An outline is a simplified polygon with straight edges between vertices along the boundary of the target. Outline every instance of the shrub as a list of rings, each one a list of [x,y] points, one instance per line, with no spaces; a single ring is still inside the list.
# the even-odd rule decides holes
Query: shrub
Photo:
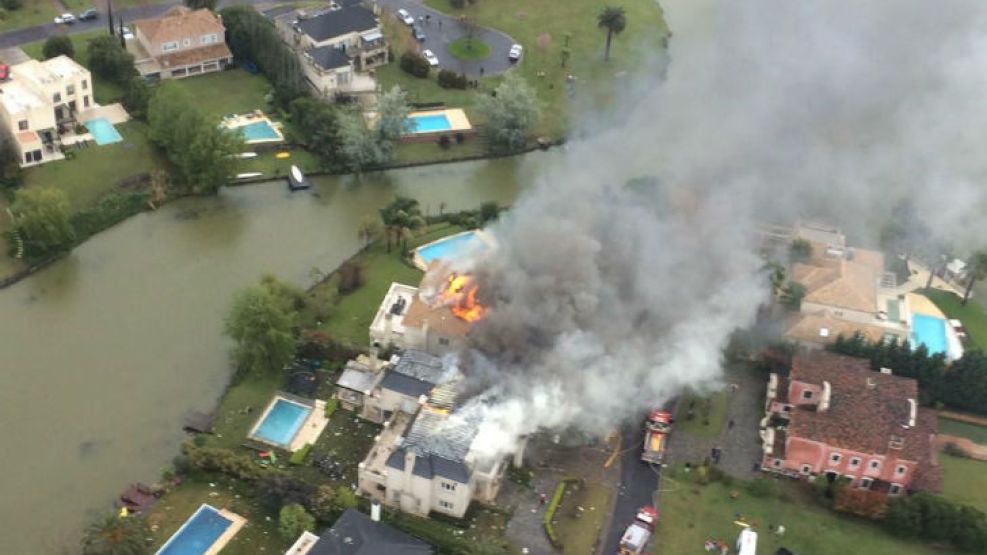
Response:
[[[289,464],[297,466],[303,464],[312,447],[312,443],[306,443],[302,448],[292,453],[289,459]]]
[[[364,284],[364,274],[362,265],[354,261],[346,261],[338,270],[339,279],[337,285],[338,294],[344,295],[356,290]]]
[[[52,35],[44,42],[42,53],[44,58],[48,59],[56,57],[60,55],[65,55],[74,58],[75,54],[73,42],[69,36],[65,35]]]
[[[249,456],[238,454],[228,449],[203,447],[196,447],[187,445],[186,454],[192,466],[201,470],[220,472],[247,481],[254,481],[260,477],[261,470]]]
[[[955,504],[943,498],[924,493],[920,493],[907,497],[900,497],[890,501],[884,523],[885,527],[893,534],[909,537],[917,537],[935,541],[948,541],[961,550],[980,553],[987,542],[987,520],[982,512],[972,507]]]
[[[89,40],[88,62],[93,74],[117,84],[122,84],[137,74],[134,64],[134,56],[125,50],[115,36],[105,35]]]
[[[443,134],[439,138],[437,142],[441,148],[446,149],[450,148],[452,142],[451,138],[447,135]]]
[[[466,0],[450,0],[450,3],[453,8],[458,9],[462,9],[464,8],[466,4]]]
[[[572,478],[565,478],[559,482],[547,507],[543,519],[543,526],[551,544],[555,547],[561,549],[562,545],[554,528],[553,519],[564,496],[565,490],[568,485],[579,481],[578,479]]]
[[[444,69],[439,71],[437,80],[440,87],[445,88],[466,89],[468,85],[468,81],[465,75]]]
[[[418,53],[410,50],[402,54],[399,64],[401,69],[407,73],[419,78],[427,78],[430,71],[430,67],[426,59]]]
[[[313,516],[308,513],[302,505],[295,503],[283,506],[279,514],[279,530],[283,538],[287,540],[294,540],[304,532],[314,530],[315,526],[315,520]]]
[[[345,486],[339,486],[336,491],[336,504],[340,511],[356,507],[358,503],[356,496],[352,489]]]
[[[776,492],[776,485],[772,479],[765,477],[759,477],[747,484],[747,489],[750,494],[756,497],[764,498],[774,495]]]
[[[325,416],[327,419],[332,417],[338,408],[339,400],[334,398],[327,401],[325,407]]]
[[[466,137],[464,133],[462,132],[456,132],[454,136],[457,144],[461,144],[465,141]]]
[[[965,458],[969,458],[969,453],[956,443],[951,442],[944,444],[943,451],[944,453],[955,457]]]
[[[257,482],[256,491],[259,501],[269,510],[273,511],[285,505],[292,504],[306,504],[310,502],[315,489],[313,485],[292,475],[282,471],[271,471],[261,475]]]
[[[23,5],[23,0],[2,0],[0,3],[4,9],[9,10],[15,10],[20,9]]]

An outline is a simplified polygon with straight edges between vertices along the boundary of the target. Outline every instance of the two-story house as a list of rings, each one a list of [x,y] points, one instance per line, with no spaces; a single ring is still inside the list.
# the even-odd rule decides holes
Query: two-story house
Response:
[[[232,55],[225,41],[225,28],[220,17],[207,9],[192,10],[183,6],[179,6],[170,10],[162,17],[133,22],[134,39],[127,41],[127,48],[135,57],[135,65],[141,75],[150,80],[187,77],[222,70],[232,62]]]
[[[0,84],[0,118],[7,133],[12,137],[22,167],[65,158],[59,148],[58,140],[61,134],[77,121],[77,114],[95,106],[90,71],[68,57],[63,55],[44,61],[30,60],[10,67],[10,77]]]
[[[762,469],[795,477],[820,477],[831,480],[844,477],[854,487],[896,495],[908,491],[939,490],[940,480],[935,444],[937,422],[935,412],[917,407],[918,385],[916,380],[893,375],[890,370],[872,371],[868,360],[849,357],[822,351],[812,351],[795,356],[788,376],[770,375],[765,404],[766,413],[760,427],[763,444]]]
[[[446,367],[440,358],[416,349],[408,349],[383,364],[372,355],[349,361],[336,384],[336,397],[345,409],[354,411],[362,418],[379,424],[391,418],[394,413],[400,411],[410,415],[416,414],[433,389],[455,377],[455,372]]]
[[[265,16],[272,21],[283,40],[298,53],[307,82],[318,95],[329,99],[339,94],[357,95],[376,92],[376,81],[366,72],[388,62],[388,48],[376,16],[372,11],[355,2],[343,2],[342,7],[329,7],[313,10],[303,10],[276,8],[264,12]]]
[[[370,331],[372,346],[382,348],[392,346],[402,349],[419,349],[433,354],[440,355],[456,351],[463,346],[472,324],[456,316],[450,307],[426,298],[428,292],[434,292],[436,285],[432,282],[443,279],[441,272],[429,272],[423,279],[419,288],[398,283],[392,283],[371,324]]]

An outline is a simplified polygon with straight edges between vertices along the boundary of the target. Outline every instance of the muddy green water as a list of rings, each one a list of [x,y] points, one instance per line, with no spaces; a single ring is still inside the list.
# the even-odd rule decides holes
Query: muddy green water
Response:
[[[550,155],[536,154],[521,158],[401,170],[356,181],[351,178],[318,180],[314,191],[290,194],[282,182],[226,189],[217,198],[184,200],[136,217],[91,239],[62,261],[0,293],[0,447],[3,451],[0,478],[0,554],[73,553],[81,525],[94,511],[105,510],[130,481],[154,481],[179,449],[183,416],[191,410],[212,410],[229,376],[228,343],[221,334],[222,318],[234,291],[268,272],[306,286],[311,268],[332,269],[358,248],[358,221],[400,193],[418,198],[424,208],[436,213],[441,202],[450,210],[475,207],[482,201],[510,202]]]

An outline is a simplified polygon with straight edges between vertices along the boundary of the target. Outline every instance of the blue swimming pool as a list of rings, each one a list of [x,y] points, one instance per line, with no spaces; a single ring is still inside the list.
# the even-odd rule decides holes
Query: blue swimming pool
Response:
[[[281,140],[280,135],[268,121],[257,121],[238,128],[246,141],[251,142]]]
[[[201,555],[207,552],[221,535],[234,523],[220,514],[215,508],[204,503],[169,539],[156,553],[156,555]]]
[[[946,321],[941,318],[917,313],[912,315],[912,342],[915,347],[921,344],[926,346],[930,354],[941,353],[948,354],[948,346],[946,332]]]
[[[440,240],[424,246],[418,249],[418,254],[426,265],[437,259],[449,261],[461,256],[471,250],[481,250],[487,247],[484,242],[475,236],[475,232],[467,232],[446,239]]]
[[[122,137],[112,124],[105,118],[96,118],[85,123],[86,127],[93,138],[98,145],[102,145],[115,143],[123,141]]]
[[[413,116],[408,118],[410,125],[410,132],[418,134],[435,132],[448,131],[452,129],[451,124],[445,114],[436,114],[434,115]]]
[[[260,439],[269,443],[284,447],[288,446],[312,410],[312,408],[279,397],[263,420],[253,433],[253,437]]]

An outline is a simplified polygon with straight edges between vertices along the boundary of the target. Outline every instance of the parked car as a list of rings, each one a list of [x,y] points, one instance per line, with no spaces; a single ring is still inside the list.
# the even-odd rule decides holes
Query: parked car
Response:
[[[78,20],[83,21],[94,20],[98,18],[98,13],[96,9],[91,8],[81,12],[78,16]]]
[[[54,24],[73,24],[76,20],[75,16],[70,13],[64,13],[54,18]]]
[[[399,19],[407,25],[412,26],[414,25],[415,21],[414,17],[405,9],[402,8],[397,11],[397,15]]]
[[[130,40],[134,39],[134,36],[131,30],[126,26],[125,26],[121,28],[121,36],[122,36],[124,40]]]
[[[4,64],[0,64],[0,81],[5,81],[9,79],[10,75],[10,69],[9,65]]]
[[[422,53],[423,57],[426,59],[430,66],[435,67],[439,66],[439,61],[436,55],[429,49],[425,49]]]
[[[424,32],[420,26],[414,25],[412,28],[412,33],[414,38],[420,42],[424,42],[426,40],[426,36]]]
[[[519,44],[513,44],[509,51],[508,57],[511,62],[517,62],[521,58],[523,51],[523,47]]]

